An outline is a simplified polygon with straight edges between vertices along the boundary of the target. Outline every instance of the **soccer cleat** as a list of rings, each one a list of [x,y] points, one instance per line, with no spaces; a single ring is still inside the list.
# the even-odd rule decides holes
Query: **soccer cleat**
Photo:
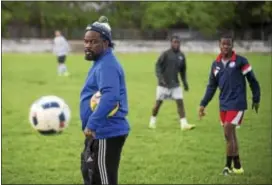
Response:
[[[234,174],[240,174],[238,175],[243,174],[244,174],[244,169],[242,167],[239,169],[233,168],[233,170],[232,170]]]
[[[196,126],[193,124],[184,124],[186,125],[181,125],[181,130],[185,131],[186,130],[191,130],[195,128]]]
[[[149,128],[151,129],[155,129],[156,128],[156,124],[151,122],[149,124]]]
[[[227,167],[225,167],[222,172],[223,175],[226,176],[230,175],[233,171],[229,168]]]

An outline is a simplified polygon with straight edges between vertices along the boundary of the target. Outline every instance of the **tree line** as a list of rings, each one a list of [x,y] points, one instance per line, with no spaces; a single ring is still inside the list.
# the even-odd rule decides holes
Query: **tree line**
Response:
[[[4,35],[7,25],[25,25],[38,27],[42,31],[50,29],[84,29],[88,23],[95,21],[100,15],[104,15],[108,17],[113,28],[130,28],[142,30],[151,29],[188,28],[196,29],[205,34],[209,35],[213,34],[219,30],[238,29],[248,29],[258,27],[265,27],[271,25],[272,21],[272,2],[266,1],[244,2],[245,1],[233,2],[189,2],[185,1],[181,2],[144,2],[140,1],[130,2],[64,2],[66,1],[37,2],[33,1],[25,2],[14,1],[16,2],[2,2],[2,31]]]

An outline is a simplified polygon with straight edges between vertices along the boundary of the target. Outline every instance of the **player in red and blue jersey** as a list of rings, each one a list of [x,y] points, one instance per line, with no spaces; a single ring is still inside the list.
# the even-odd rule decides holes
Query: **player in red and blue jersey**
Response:
[[[226,160],[226,164],[223,170],[223,174],[227,175],[231,173],[238,174],[245,173],[241,165],[239,157],[238,144],[236,133],[236,126],[240,126],[244,113],[247,108],[246,83],[245,77],[249,83],[253,95],[252,102],[252,109],[255,109],[256,113],[258,112],[260,97],[260,87],[253,72],[252,67],[248,62],[248,60],[244,57],[236,54],[233,50],[233,37],[225,35],[221,37],[219,43],[221,52],[212,64],[209,79],[205,95],[200,104],[199,117],[202,118],[205,114],[205,108],[213,97],[218,86],[220,90],[219,100],[220,102],[220,113],[221,123],[223,127],[226,141],[226,152],[227,156]],[[232,161],[234,165],[232,168]]]

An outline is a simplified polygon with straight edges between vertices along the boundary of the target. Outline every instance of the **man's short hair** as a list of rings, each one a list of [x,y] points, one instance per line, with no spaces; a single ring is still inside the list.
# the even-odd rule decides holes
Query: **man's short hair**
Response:
[[[219,41],[221,41],[221,39],[231,39],[233,43],[234,39],[232,35],[233,34],[228,33],[224,33],[220,35]]]
[[[170,39],[171,43],[174,39],[176,39],[180,41],[181,40],[179,36],[177,35],[172,35]]]

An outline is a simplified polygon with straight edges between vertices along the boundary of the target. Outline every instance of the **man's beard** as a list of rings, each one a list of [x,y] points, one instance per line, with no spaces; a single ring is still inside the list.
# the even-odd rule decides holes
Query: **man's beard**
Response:
[[[94,53],[94,52],[87,50],[85,50],[85,60],[90,61],[92,61],[96,59],[97,57]]]
[[[172,47],[172,49],[174,52],[178,52],[180,49],[181,48],[176,48]]]
[[[85,60],[90,61],[94,60],[93,57],[93,55],[85,53]]]

